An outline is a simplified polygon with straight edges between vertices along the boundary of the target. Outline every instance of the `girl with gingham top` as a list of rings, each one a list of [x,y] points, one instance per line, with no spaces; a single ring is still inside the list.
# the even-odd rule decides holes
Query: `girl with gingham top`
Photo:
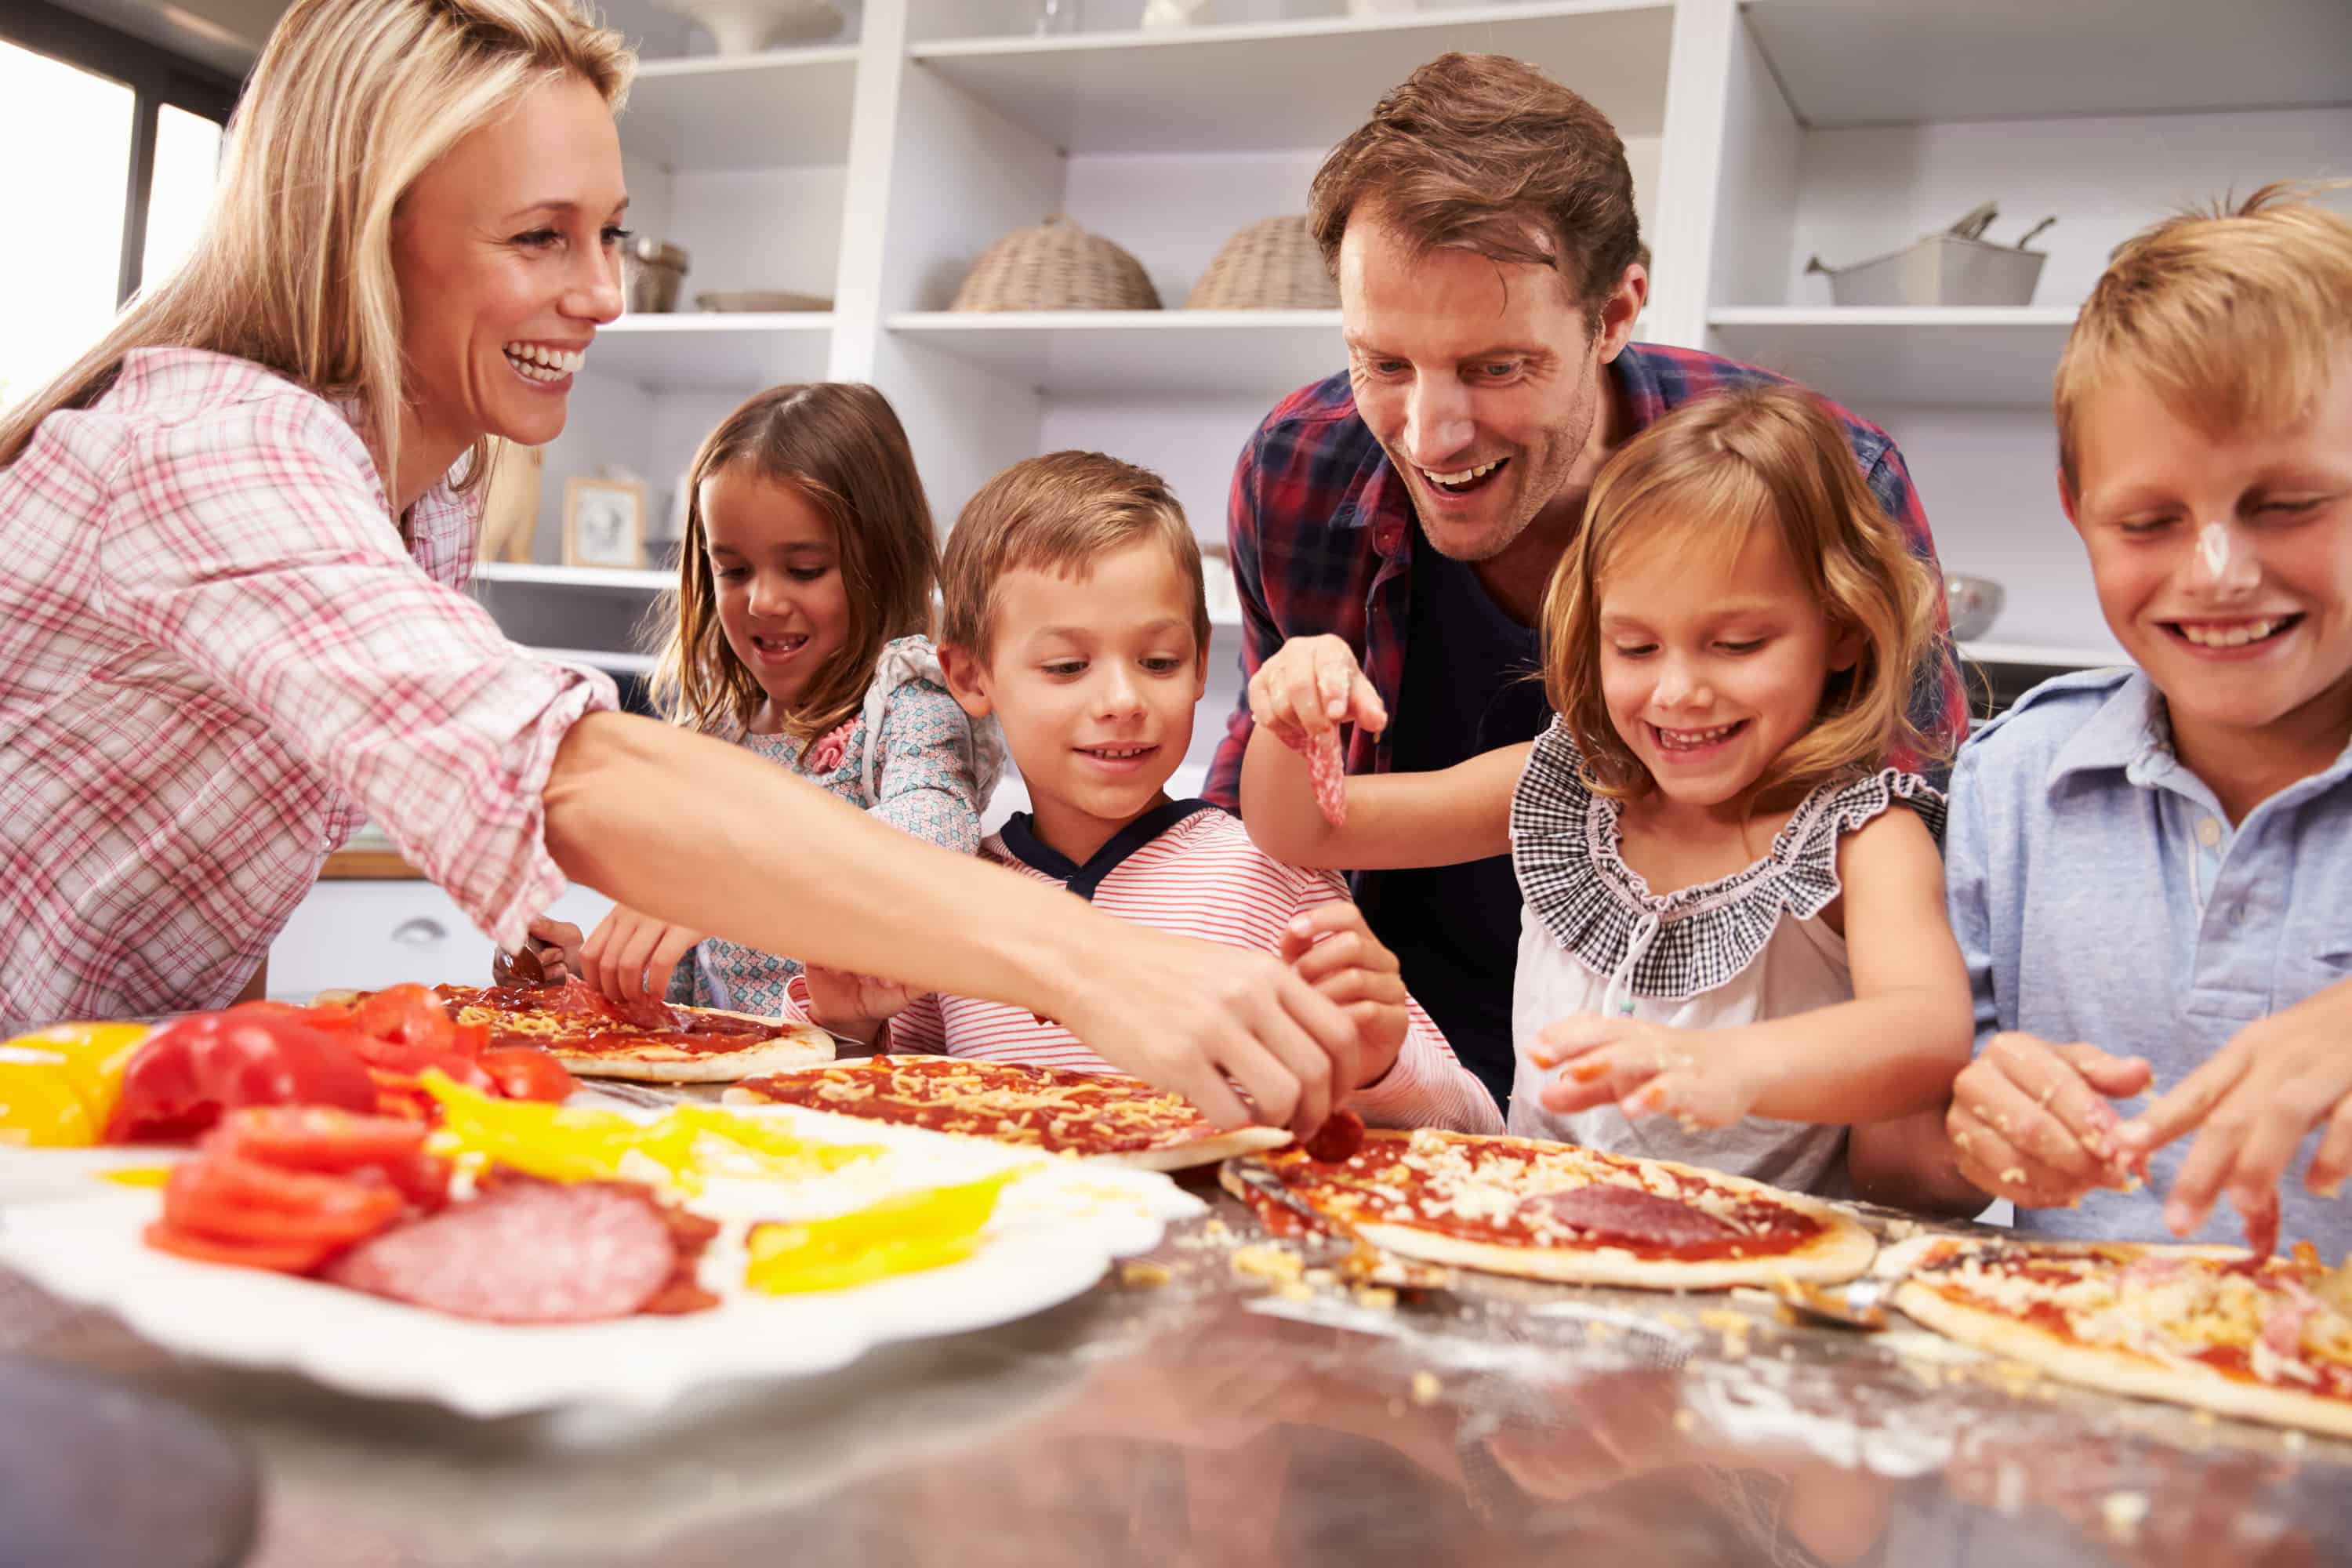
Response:
[[[1003,745],[993,721],[971,721],[949,693],[928,633],[939,567],[931,521],[907,438],[887,399],[865,384],[832,383],[769,388],[740,406],[705,440],[691,467],[675,613],[653,683],[656,700],[677,723],[730,740],[915,837],[969,856],[979,845],[981,815],[1003,765]],[[666,994],[670,1001],[778,1016],[802,963],[616,907],[580,949],[583,973],[613,995]]]
[[[1845,1128],[1940,1105],[1969,1052],[1972,1025],[1967,981],[1946,917],[1937,845],[1943,799],[1924,778],[1885,765],[1891,752],[1926,746],[1905,715],[1910,675],[1936,637],[1936,582],[1871,497],[1835,423],[1809,394],[1780,387],[1723,395],[1679,408],[1623,447],[1597,476],[1580,535],[1551,580],[1543,609],[1544,679],[1556,718],[1544,736],[1436,773],[1349,778],[1344,827],[1318,815],[1300,751],[1349,710],[1386,722],[1351,659],[1329,639],[1297,643],[1261,668],[1250,689],[1259,730],[1244,766],[1244,812],[1253,836],[1276,856],[1302,864],[1367,868],[1448,863],[1510,851],[1524,900],[1512,1008],[1517,1066],[1507,1121],[1512,1132],[1706,1165],[1805,1191],[1843,1191]]]

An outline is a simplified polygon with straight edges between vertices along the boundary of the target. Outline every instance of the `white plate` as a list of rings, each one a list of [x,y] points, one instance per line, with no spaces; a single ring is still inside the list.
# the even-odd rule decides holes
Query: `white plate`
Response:
[[[885,1158],[848,1168],[852,1180],[793,1190],[789,1200],[761,1205],[778,1217],[804,1217],[871,1201],[881,1191],[951,1182],[1013,1163],[1034,1167],[1005,1191],[977,1254],[957,1264],[837,1291],[777,1298],[742,1290],[707,1268],[703,1283],[723,1292],[722,1306],[703,1313],[574,1325],[505,1325],[459,1320],[318,1281],[179,1258],[145,1247],[140,1231],[160,1211],[160,1193],[129,1188],[12,1206],[0,1215],[0,1260],[64,1300],[113,1310],[143,1337],[170,1351],[239,1366],[296,1371],[329,1386],[366,1395],[428,1400],[483,1418],[583,1403],[653,1409],[705,1383],[830,1372],[882,1342],[969,1331],[1024,1317],[1084,1293],[1114,1258],[1156,1247],[1168,1221],[1200,1213],[1203,1205],[1160,1175],[1036,1156],[994,1145],[786,1108],[769,1108],[811,1136],[888,1146]],[[740,1279],[740,1255],[715,1247],[706,1262]]]

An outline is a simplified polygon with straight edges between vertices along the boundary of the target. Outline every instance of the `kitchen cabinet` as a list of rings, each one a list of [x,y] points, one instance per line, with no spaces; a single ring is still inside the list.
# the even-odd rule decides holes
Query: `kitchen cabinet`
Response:
[[[494,945],[445,892],[432,882],[414,878],[322,879],[315,885],[274,942],[270,952],[267,992],[272,997],[300,1002],[327,988],[374,989],[396,984],[488,983]],[[611,900],[575,885],[560,897],[550,912],[589,931],[611,907]]]
[[[1907,454],[1948,568],[2001,581],[2008,602],[1980,656],[2010,668],[2103,664],[2118,658],[2054,492],[2049,379],[2074,314],[2114,244],[2168,210],[2273,180],[2343,173],[2352,123],[2352,8],[2331,0],[1549,0],[1351,16],[1334,0],[1216,0],[1213,21],[1179,31],[1140,31],[1141,0],[1087,0],[1081,31],[1035,37],[1017,0],[866,0],[851,42],[722,59],[691,24],[638,0],[611,0],[609,16],[639,40],[646,62],[621,125],[636,228],[689,251],[682,305],[705,289],[787,289],[832,297],[829,313],[632,316],[602,332],[574,385],[570,428],[550,449],[536,555],[560,557],[562,479],[616,462],[646,478],[664,518],[696,443],[738,400],[765,384],[827,376],[876,383],[904,418],[941,530],[984,478],[1017,458],[1066,446],[1104,448],[1162,470],[1205,538],[1220,537],[1233,459],[1276,398],[1343,363],[1336,311],[1110,311],[972,316],[944,310],[971,263],[1003,233],[1061,213],[1134,253],[1171,307],[1179,306],[1225,238],[1256,218],[1302,211],[1314,167],[1411,67],[1446,49],[1499,50],[1537,62],[1606,110],[1624,136],[1656,272],[1640,337],[1718,352],[1797,376],[1889,429]],[[1840,266],[1897,248],[1990,197],[2002,205],[1997,241],[2055,213],[2033,300],[2003,310],[1834,310],[1809,257]],[[515,636],[624,668],[667,575],[496,565],[479,590]],[[1239,687],[1234,626],[1220,626],[1191,762],[1204,763]]]

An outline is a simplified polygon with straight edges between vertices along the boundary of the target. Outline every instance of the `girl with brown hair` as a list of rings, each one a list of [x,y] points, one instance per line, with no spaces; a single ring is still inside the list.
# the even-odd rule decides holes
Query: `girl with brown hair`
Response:
[[[1439,772],[1349,777],[1343,826],[1326,824],[1314,805],[1300,748],[1330,726],[1357,694],[1324,687],[1300,704],[1272,660],[1251,686],[1255,735],[1243,774],[1245,819],[1261,847],[1299,865],[1355,868],[1432,865],[1511,852],[1524,907],[1512,1004],[1517,1072],[1508,1118],[1512,1132],[1711,1166],[1804,1191],[1843,1188],[1846,1128],[1938,1104],[1970,1052],[1969,988],[1944,910],[1938,793],[1889,757],[1931,751],[1906,713],[1912,676],[1936,631],[1936,579],[1869,492],[1838,424],[1810,393],[1775,386],[1724,394],[1676,408],[1624,447],[1598,475],[1580,534],[1551,578],[1542,612],[1544,680],[1556,717],[1543,736]]]
[[[653,692],[673,723],[734,742],[913,836],[967,856],[978,847],[980,816],[1003,765],[1004,745],[993,720],[971,721],[950,694],[929,637],[940,557],[920,480],[901,424],[883,395],[863,384],[829,383],[774,387],[751,397],[706,437],[687,476],[688,509],[678,582]],[[669,1000],[778,1016],[802,963],[616,906],[581,948],[584,973],[617,997],[667,994]]]

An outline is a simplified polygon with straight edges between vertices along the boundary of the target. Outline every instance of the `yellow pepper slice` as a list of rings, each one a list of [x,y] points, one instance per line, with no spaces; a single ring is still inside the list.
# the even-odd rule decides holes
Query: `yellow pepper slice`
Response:
[[[1003,1188],[1017,1173],[1008,1170],[974,1182],[905,1194],[833,1218],[800,1223],[767,1223],[753,1226],[748,1239],[747,1287],[778,1295],[844,1289],[892,1276],[938,1268],[971,1256]]]
[[[15,1037],[0,1047],[0,1076],[9,1087],[0,1088],[0,1101],[16,1109],[0,1109],[0,1141],[61,1146],[83,1146],[99,1141],[120,1097],[125,1065],[151,1030],[147,1025],[97,1022],[58,1025]],[[47,1081],[59,1077],[81,1109],[79,1117],[47,1110],[56,1099]]]
[[[827,1145],[801,1139],[784,1130],[706,1106],[677,1106],[651,1124],[614,1112],[491,1098],[429,1071],[419,1081],[442,1107],[444,1121],[432,1143],[434,1152],[454,1157],[470,1155],[546,1179],[565,1182],[620,1178],[624,1161],[633,1154],[658,1165],[674,1186],[688,1194],[700,1191],[708,1152],[698,1147],[706,1139],[719,1138],[732,1146],[732,1165],[751,1165],[779,1179],[821,1173],[882,1152],[878,1145]]]

